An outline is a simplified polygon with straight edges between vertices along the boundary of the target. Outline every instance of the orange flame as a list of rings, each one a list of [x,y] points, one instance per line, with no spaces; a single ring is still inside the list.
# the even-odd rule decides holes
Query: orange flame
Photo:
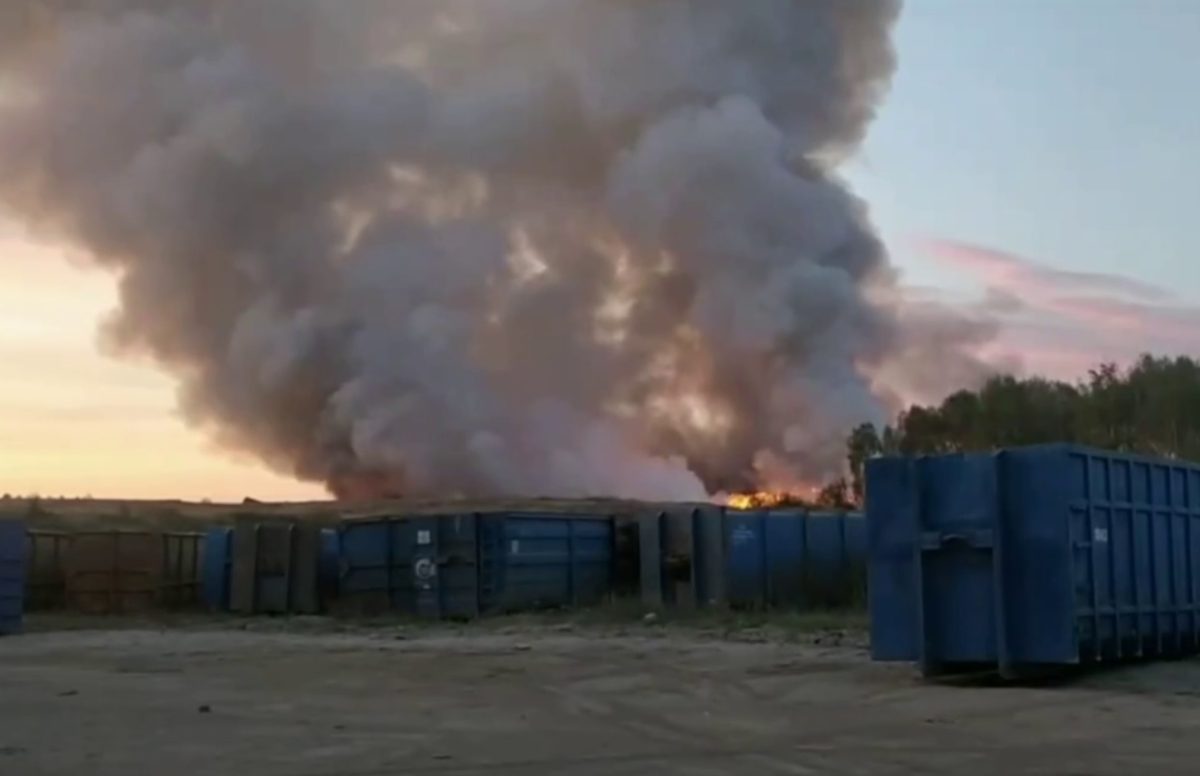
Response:
[[[744,510],[750,509],[775,508],[785,506],[804,506],[810,504],[812,497],[793,492],[785,491],[754,491],[756,492],[737,493],[726,496],[724,500],[725,505],[731,508]]]

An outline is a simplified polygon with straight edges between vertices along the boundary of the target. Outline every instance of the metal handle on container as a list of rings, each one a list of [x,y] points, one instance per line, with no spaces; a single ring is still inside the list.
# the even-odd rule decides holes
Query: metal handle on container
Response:
[[[948,531],[926,531],[921,534],[921,549],[927,551],[949,549],[955,546],[959,546],[974,549],[991,549],[994,545],[993,531],[987,529],[965,530],[960,529]]]

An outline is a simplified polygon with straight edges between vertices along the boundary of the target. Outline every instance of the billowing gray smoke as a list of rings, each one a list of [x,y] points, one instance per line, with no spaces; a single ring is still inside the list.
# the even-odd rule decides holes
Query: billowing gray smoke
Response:
[[[104,334],[122,353],[147,354],[178,377],[185,416],[224,443],[347,496],[402,492],[691,498],[719,490],[815,481],[839,470],[847,428],[885,414],[893,391],[942,390],[975,374],[959,325],[905,310],[864,209],[831,172],[859,144],[895,65],[889,34],[898,11],[896,0],[257,0],[253,1],[5,0],[23,42],[5,41],[6,95],[0,99],[0,200],[23,221],[85,248],[120,277],[121,306]]]

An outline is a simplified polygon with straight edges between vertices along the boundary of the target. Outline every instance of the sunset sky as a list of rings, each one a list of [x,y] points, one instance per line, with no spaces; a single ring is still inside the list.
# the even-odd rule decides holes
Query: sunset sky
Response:
[[[253,461],[231,459],[185,427],[174,413],[173,382],[149,365],[120,361],[102,354],[95,329],[116,300],[112,279],[71,260],[69,252],[24,240],[10,229],[0,239],[0,357],[4,376],[0,383],[0,492],[235,500],[251,494],[262,499],[323,497],[323,489],[269,474]]]
[[[1028,369],[1070,379],[1100,359],[1127,359],[1143,349],[1172,353],[1200,351],[1200,233],[1195,227],[1196,182],[1200,180],[1200,104],[1193,98],[1195,73],[1200,73],[1200,3],[1184,0],[1070,2],[910,0],[897,32],[900,73],[865,148],[845,172],[868,203],[909,284],[958,304],[980,306],[1006,323],[997,352],[1022,354]],[[42,243],[0,215],[0,493],[230,499],[320,498],[324,493],[214,449],[175,416],[172,382],[149,365],[115,360],[97,345],[96,327],[115,303],[113,281],[62,246]]]

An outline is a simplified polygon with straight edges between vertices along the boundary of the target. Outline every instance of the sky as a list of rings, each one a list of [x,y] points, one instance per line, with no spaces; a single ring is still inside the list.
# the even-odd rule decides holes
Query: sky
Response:
[[[117,303],[113,281],[62,249],[37,243],[8,226],[0,231],[0,493],[135,498],[176,498],[238,501],[248,495],[264,500],[322,498],[324,490],[269,473],[253,460],[234,458],[210,445],[176,416],[173,381],[148,364],[124,362],[105,355],[96,334],[97,326]]]
[[[1200,102],[1193,97],[1200,70],[1200,2],[1176,0],[908,0],[896,32],[900,70],[861,155],[850,163],[846,175],[869,204],[895,260],[912,284],[953,291],[956,298],[978,299],[1005,324],[1000,350],[1022,355],[1027,370],[1070,379],[1100,359],[1124,361],[1144,350],[1200,353],[1200,230],[1192,228],[1200,171]],[[1133,279],[1171,293],[1151,300],[1145,289],[1081,282],[1046,270],[1085,272]],[[999,270],[1004,262],[1016,262],[1024,271]],[[1004,310],[1004,302],[1024,301],[1021,310]]]
[[[900,66],[891,92],[861,153],[847,164],[844,173],[867,203],[913,295],[949,300],[998,319],[1003,332],[993,354],[1020,357],[1026,369],[1070,379],[1101,359],[1126,360],[1142,350],[1200,353],[1200,232],[1194,225],[1200,175],[1200,101],[1194,98],[1200,68],[1200,2],[1188,0],[909,0],[895,35]],[[95,328],[116,302],[112,278],[89,269],[62,247],[39,243],[0,218],[0,493],[229,500],[319,498],[320,487],[299,484],[214,448],[175,416],[173,383],[150,365],[116,361],[99,348]]]

